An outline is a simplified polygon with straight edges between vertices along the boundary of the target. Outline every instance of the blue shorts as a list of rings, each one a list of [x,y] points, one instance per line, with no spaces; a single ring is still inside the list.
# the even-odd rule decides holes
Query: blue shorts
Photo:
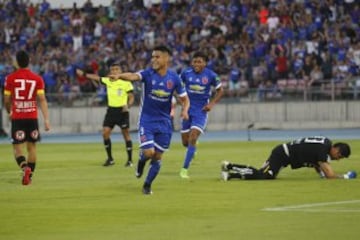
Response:
[[[207,123],[208,116],[207,112],[199,112],[195,114],[189,114],[189,119],[187,120],[182,120],[182,124],[181,133],[191,132],[190,131],[190,129],[196,129],[203,133],[206,127]]]
[[[155,151],[160,152],[164,152],[169,148],[171,140],[173,130],[172,128],[172,124],[170,120],[161,120],[163,121],[141,122],[139,124],[139,130],[138,134],[139,138],[140,148],[143,149],[155,148]]]

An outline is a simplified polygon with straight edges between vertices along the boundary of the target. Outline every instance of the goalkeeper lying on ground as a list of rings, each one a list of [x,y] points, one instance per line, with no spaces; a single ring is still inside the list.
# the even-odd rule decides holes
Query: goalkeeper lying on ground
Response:
[[[292,169],[295,169],[303,167],[313,167],[322,178],[330,178],[328,179],[340,178],[347,179],[356,178],[356,171],[350,171],[345,174],[341,175],[335,173],[329,163],[332,160],[338,160],[342,158],[347,158],[350,156],[351,152],[350,146],[346,143],[338,143],[332,144],[331,140],[325,137],[307,137],[290,142],[278,145],[273,149],[269,158],[259,170],[250,166],[231,163],[227,161],[223,161],[221,168],[223,180],[227,181],[234,178],[250,180],[257,179],[275,179],[281,169],[290,165]]]

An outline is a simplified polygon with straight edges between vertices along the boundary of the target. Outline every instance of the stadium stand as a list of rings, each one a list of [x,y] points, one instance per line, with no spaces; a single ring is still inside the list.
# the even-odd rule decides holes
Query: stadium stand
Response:
[[[281,100],[290,97],[299,97],[306,100],[336,99],[341,98],[358,99],[360,76],[360,1],[324,0],[273,0],[269,1],[251,0],[185,0],[159,1],[156,5],[147,0],[145,7],[143,1],[114,0],[110,6],[93,7],[91,0],[82,5],[66,9],[53,9],[46,0],[36,4],[18,0],[5,1],[0,2],[0,80],[2,84],[5,76],[13,70],[13,56],[18,49],[25,49],[32,54],[32,70],[42,75],[47,83],[49,103],[71,106],[73,102],[91,104],[102,103],[103,89],[94,85],[88,80],[75,76],[74,69],[80,67],[101,75],[107,72],[107,63],[114,59],[122,62],[123,69],[132,71],[146,67],[150,57],[147,50],[160,43],[170,45],[174,50],[172,68],[179,72],[188,65],[191,54],[199,49],[205,51],[210,57],[209,67],[220,74],[224,82],[228,99],[246,98],[253,95],[257,101]],[[237,81],[241,82],[242,89],[237,92],[227,88]],[[314,72],[315,65],[320,72]],[[228,84],[232,75],[232,84]]]

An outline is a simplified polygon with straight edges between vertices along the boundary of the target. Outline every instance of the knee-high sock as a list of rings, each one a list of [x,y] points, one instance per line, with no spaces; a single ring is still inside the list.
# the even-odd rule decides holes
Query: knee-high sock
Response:
[[[190,144],[187,148],[187,150],[183,166],[183,168],[188,169],[193,158],[196,151],[196,147],[191,145]]]
[[[126,141],[126,149],[128,157],[128,161],[132,161],[132,141]]]
[[[160,170],[161,166],[161,160],[152,160],[150,164],[150,166],[147,177],[146,176],[145,184],[149,186],[150,186],[158,174]]]
[[[103,141],[107,155],[108,158],[111,159],[112,159],[112,151],[111,147],[112,147],[111,141],[110,137],[109,139],[104,139],[104,143]]]
[[[28,166],[27,163],[25,156],[18,156],[20,157],[16,157],[16,161],[20,168],[23,168]]]

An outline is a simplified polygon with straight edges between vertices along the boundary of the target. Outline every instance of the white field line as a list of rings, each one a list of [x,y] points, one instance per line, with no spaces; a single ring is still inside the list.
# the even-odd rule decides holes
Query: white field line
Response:
[[[307,204],[278,207],[267,208],[261,209],[264,211],[293,211],[312,212],[360,212],[360,209],[316,209],[316,207],[330,206],[337,205],[343,205],[356,203],[360,203],[360,200],[351,200],[347,201],[327,202],[319,203]]]

